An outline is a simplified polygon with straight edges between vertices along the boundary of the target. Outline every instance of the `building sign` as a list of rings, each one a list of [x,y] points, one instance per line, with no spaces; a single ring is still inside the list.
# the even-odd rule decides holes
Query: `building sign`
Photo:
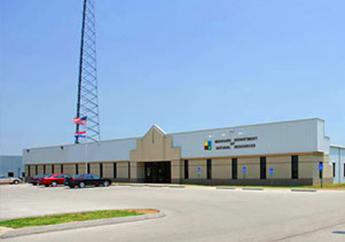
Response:
[[[204,142],[204,150],[212,150],[212,141],[210,140],[208,140]]]
[[[199,165],[197,168],[197,172],[198,176],[200,176],[202,172],[202,169]]]
[[[210,140],[205,140],[204,143],[204,150],[206,151],[210,151],[214,148],[216,149],[214,150],[223,150],[236,149],[255,148],[256,146],[256,142],[259,138],[256,136],[247,136],[247,137],[227,138],[219,139],[215,139],[214,142]],[[214,143],[214,147],[213,147],[213,143]]]
[[[231,139],[222,139],[216,140],[214,141],[216,150],[236,149],[249,148],[254,148],[256,147],[256,143],[254,142],[259,138],[256,136],[252,136],[250,137],[243,137]]]

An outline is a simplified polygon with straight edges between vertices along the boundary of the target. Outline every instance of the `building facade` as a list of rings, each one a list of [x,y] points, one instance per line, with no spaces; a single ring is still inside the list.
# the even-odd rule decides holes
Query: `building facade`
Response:
[[[334,179],[334,183],[345,183],[345,146],[333,145],[331,145],[330,148],[330,163],[332,166],[332,175]]]
[[[332,165],[329,160],[330,145],[329,139],[325,134],[325,122],[319,118],[309,119],[214,129],[168,134],[157,125],[152,126],[143,137],[110,140],[97,143],[62,145],[58,146],[27,149],[23,150],[23,156],[27,175],[31,176],[40,173],[65,173],[69,174],[92,173],[121,182],[189,183],[196,184],[247,184],[270,185],[301,185],[316,184],[320,183],[320,167],[323,166],[322,177],[324,183],[333,183]]]
[[[0,156],[0,176],[13,177],[24,177],[25,174],[23,174],[24,170],[24,166],[22,156],[13,156],[7,155],[9,156]]]

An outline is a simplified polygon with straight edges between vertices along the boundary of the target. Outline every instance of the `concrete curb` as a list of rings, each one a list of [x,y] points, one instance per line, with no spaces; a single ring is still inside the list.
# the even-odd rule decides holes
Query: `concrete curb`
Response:
[[[228,190],[236,190],[236,188],[234,187],[216,187],[216,189],[218,189],[223,190],[221,189]]]
[[[163,188],[161,187],[168,188],[185,188],[185,185],[171,184],[155,184],[141,183],[143,184],[137,183],[126,183],[122,184],[121,183],[117,184],[113,184],[113,186],[121,186],[138,187],[146,187]]]
[[[147,184],[146,187],[153,187],[157,188],[166,187],[164,185],[158,184]]]
[[[291,189],[291,192],[317,192],[317,190],[315,189]]]
[[[0,239],[10,238],[30,235],[43,233],[59,231],[76,229],[108,225],[132,222],[141,221],[160,218],[165,216],[165,213],[159,212],[161,213],[142,215],[125,217],[105,219],[92,220],[79,222],[73,222],[61,224],[54,225],[40,226],[18,229],[8,230],[4,234],[0,235]]]
[[[167,187],[172,188],[185,188],[185,186],[183,185],[170,185]]]
[[[255,191],[262,191],[265,189],[261,188],[242,188],[242,190]]]

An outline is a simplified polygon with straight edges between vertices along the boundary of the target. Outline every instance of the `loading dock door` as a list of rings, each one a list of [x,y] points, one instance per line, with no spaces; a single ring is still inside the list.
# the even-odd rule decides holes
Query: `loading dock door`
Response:
[[[171,166],[170,161],[166,162],[145,162],[145,182],[150,183],[170,183],[171,181]]]

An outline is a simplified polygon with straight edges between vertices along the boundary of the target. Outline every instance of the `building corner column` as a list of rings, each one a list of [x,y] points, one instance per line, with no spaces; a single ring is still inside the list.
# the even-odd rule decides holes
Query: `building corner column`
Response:
[[[171,183],[178,184],[180,184],[182,181],[182,161],[180,160],[172,160],[171,163]]]

